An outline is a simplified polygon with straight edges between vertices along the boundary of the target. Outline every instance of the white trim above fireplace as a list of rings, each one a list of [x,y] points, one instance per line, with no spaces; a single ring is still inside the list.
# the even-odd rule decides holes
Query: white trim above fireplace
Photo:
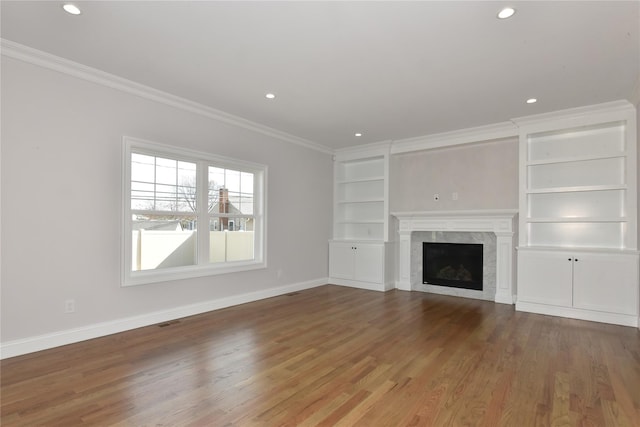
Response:
[[[515,224],[518,210],[470,210],[448,211],[396,212],[390,213],[399,220],[398,232],[399,238],[399,268],[396,289],[412,291],[411,276],[411,237],[413,232],[418,231],[487,232],[494,232],[497,238],[496,275],[496,288],[495,303],[514,304],[515,286],[514,246],[515,238]]]

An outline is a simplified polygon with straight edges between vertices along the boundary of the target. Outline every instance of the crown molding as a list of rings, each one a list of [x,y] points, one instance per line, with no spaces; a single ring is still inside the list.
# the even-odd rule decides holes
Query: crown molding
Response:
[[[372,157],[388,155],[389,154],[392,141],[390,140],[376,142],[348,147],[335,150],[335,158],[342,160],[348,160],[360,158]]]
[[[557,121],[564,126],[574,125],[578,126],[585,121],[591,120],[594,114],[599,114],[602,120],[619,120],[620,113],[635,114],[635,107],[628,100],[618,100],[610,102],[556,111],[512,119],[508,122],[504,122],[460,130],[393,141],[391,145],[391,154],[398,154],[473,143],[486,142],[519,136],[521,131],[530,131],[535,129],[539,126],[548,127],[550,122]],[[637,99],[636,103],[640,103],[640,77],[634,91]]]
[[[494,124],[442,133],[411,138],[393,141],[391,148],[391,154],[397,154],[460,145],[481,142],[485,142],[518,136],[518,128],[511,122],[502,122]]]
[[[1,55],[46,68],[110,88],[118,90],[153,101],[232,125],[327,154],[333,154],[334,150],[324,145],[289,134],[275,129],[175,95],[170,94],[88,66],[5,39],[0,38],[0,49]]]
[[[527,128],[526,131],[531,131],[541,125],[547,128],[555,121],[562,122],[563,126],[570,126],[572,121],[577,126],[581,124],[584,120],[591,121],[594,115],[598,115],[602,116],[601,120],[606,121],[608,116],[613,120],[619,120],[620,113],[630,113],[635,114],[635,108],[628,100],[619,100],[609,102],[568,109],[511,119],[520,128]]]

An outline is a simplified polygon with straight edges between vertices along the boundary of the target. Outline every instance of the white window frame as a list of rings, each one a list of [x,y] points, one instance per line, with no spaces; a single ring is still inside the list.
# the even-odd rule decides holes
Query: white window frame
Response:
[[[122,227],[123,233],[121,241],[121,286],[129,286],[245,271],[266,268],[266,196],[267,166],[259,164],[181,148],[125,136],[123,142]],[[132,152],[154,156],[166,156],[172,159],[196,163],[197,171],[196,181],[198,208],[194,214],[197,218],[197,261],[196,265],[137,271],[132,271],[132,220],[131,197],[131,156]],[[209,262],[209,222],[211,217],[206,208],[208,204],[208,172],[209,166],[254,173],[254,259],[243,261],[231,261],[216,263]]]

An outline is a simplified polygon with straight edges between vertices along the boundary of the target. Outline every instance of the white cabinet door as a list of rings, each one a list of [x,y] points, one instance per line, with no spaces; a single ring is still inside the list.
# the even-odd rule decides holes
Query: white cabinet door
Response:
[[[384,249],[382,244],[355,244],[355,272],[354,279],[359,281],[377,283],[382,283],[383,279]]]
[[[331,277],[346,279],[353,279],[355,272],[355,245],[351,243],[331,242],[329,249],[329,273]]]
[[[638,315],[638,270],[637,257],[629,255],[605,254],[576,254],[574,264],[574,284],[573,305],[577,308],[622,314],[633,315]]]
[[[572,271],[573,257],[571,253],[555,252],[521,251],[518,254],[518,280],[517,284],[518,294],[518,301],[568,307],[572,307]]]

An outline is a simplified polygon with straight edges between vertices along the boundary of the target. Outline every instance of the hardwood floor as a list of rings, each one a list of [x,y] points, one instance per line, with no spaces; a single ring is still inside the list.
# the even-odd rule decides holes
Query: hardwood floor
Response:
[[[637,329],[515,312],[512,306],[422,293],[395,291],[383,293],[333,286],[326,286],[188,318],[162,326],[153,326],[6,360],[1,363],[1,426],[74,426],[79,425],[124,426],[504,426],[640,426],[640,333]]]

